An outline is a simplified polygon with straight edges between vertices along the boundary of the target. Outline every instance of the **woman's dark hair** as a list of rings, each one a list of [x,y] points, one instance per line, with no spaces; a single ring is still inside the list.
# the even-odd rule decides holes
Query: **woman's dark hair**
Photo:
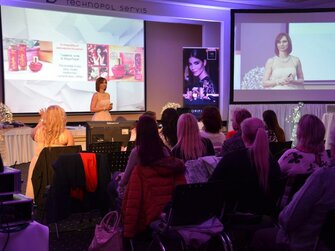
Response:
[[[171,147],[175,146],[178,140],[177,135],[177,124],[179,116],[177,111],[175,109],[171,108],[168,108],[163,111],[161,119],[162,126],[162,135],[163,133],[165,139]]]
[[[188,59],[191,57],[197,58],[203,61],[206,60],[207,60],[207,54],[206,50],[202,49],[192,49],[189,54]]]
[[[104,82],[108,83],[107,82],[107,80],[106,79],[102,77],[98,77],[96,80],[96,91],[99,92],[100,84],[102,84]]]
[[[199,119],[203,122],[205,131],[207,132],[214,133],[219,133],[222,127],[222,121],[220,113],[217,107],[212,106],[208,106],[204,108],[202,112],[201,119]]]
[[[156,161],[164,157],[164,153],[163,149],[164,145],[159,135],[156,121],[152,118],[148,116],[141,116],[137,124],[136,129],[136,144],[138,151],[139,160],[142,165],[147,166],[152,164]]]
[[[278,122],[276,114],[273,110],[267,110],[263,112],[262,117],[263,115],[263,120],[267,128],[267,129],[272,130],[275,134],[279,142],[282,137],[286,137],[284,136],[283,135],[283,131]]]
[[[267,110],[263,112],[262,117],[263,115],[263,120],[265,123],[267,128],[274,131],[278,127],[280,127],[277,118],[276,113],[272,110]]]

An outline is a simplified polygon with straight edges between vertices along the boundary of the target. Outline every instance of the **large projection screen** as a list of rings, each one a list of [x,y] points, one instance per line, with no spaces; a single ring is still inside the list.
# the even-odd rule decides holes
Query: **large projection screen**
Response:
[[[231,103],[273,103],[280,102],[287,103],[300,101],[305,102],[329,103],[335,101],[335,73],[332,62],[335,56],[334,40],[335,36],[335,12],[331,10],[261,10],[232,10],[232,56],[231,68],[232,72],[231,93]],[[275,50],[279,48],[276,38],[281,33],[287,33],[291,40],[292,51],[284,59],[277,55]],[[273,86],[266,86],[267,81],[273,81]]]
[[[145,111],[145,77],[144,20],[131,19],[64,12],[4,6],[1,6],[1,16],[3,60],[4,96],[5,103],[13,113],[22,114],[36,113],[43,107],[57,104],[64,108],[66,112],[81,113],[89,112],[91,98],[95,90],[95,79],[100,76],[105,77],[108,81],[107,92],[110,94],[114,112]]]

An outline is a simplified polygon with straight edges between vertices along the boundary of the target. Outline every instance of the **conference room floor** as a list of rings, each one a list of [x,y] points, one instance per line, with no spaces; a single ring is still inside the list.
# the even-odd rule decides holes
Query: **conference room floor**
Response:
[[[59,239],[57,239],[55,228],[55,224],[50,224],[49,227],[50,232],[49,239],[49,251],[82,251],[87,250],[90,244],[94,234],[95,225],[100,222],[102,217],[97,211],[96,213],[92,213],[84,215],[72,215],[69,219],[62,221],[58,224],[59,235]],[[21,178],[23,182],[21,191],[24,195],[25,192],[28,173],[29,163],[23,163],[25,164],[16,165],[15,168],[21,170]],[[148,245],[148,241],[143,241],[141,240],[136,242],[136,251],[143,251],[147,250]],[[43,224],[38,216],[34,216],[34,220],[35,220]]]

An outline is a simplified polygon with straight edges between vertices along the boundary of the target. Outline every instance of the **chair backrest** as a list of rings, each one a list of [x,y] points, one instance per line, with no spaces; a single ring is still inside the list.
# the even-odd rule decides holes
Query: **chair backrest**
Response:
[[[223,208],[223,199],[222,186],[220,182],[210,182],[206,183],[197,183],[181,185],[178,185],[174,191],[172,201],[172,206],[168,220],[168,224],[171,226],[177,226],[194,225],[199,224],[215,216],[220,217],[221,212]]]
[[[292,141],[286,141],[284,142],[271,142],[269,143],[269,147],[270,151],[277,161],[279,159],[284,152],[292,147]]]
[[[136,145],[136,141],[128,141],[127,146],[127,151],[131,151],[135,146]]]
[[[328,212],[324,223],[321,229],[320,235],[319,237],[327,247],[328,248],[331,250],[335,250],[335,209],[333,209]]]
[[[108,153],[108,162],[110,165],[110,169],[111,173],[113,173],[117,171],[124,171],[126,167],[130,153],[130,151],[114,151],[116,152],[112,152]]]
[[[122,142],[118,142],[114,141],[116,142],[107,142],[95,143],[89,144],[88,149],[89,152],[100,153],[110,153],[112,152],[121,151]]]
[[[37,160],[32,176],[32,181],[34,192],[35,203],[38,205],[43,205],[43,197],[45,192],[46,186],[51,185],[53,180],[54,171],[52,167],[53,162],[56,161],[59,156],[66,153],[76,153],[81,151],[82,149],[81,145],[77,145],[73,146],[48,147],[43,148]]]
[[[294,195],[304,184],[307,179],[311,174],[312,173],[309,173],[305,174],[297,174],[293,176],[290,176],[287,178],[283,193],[283,194],[280,200],[279,210],[282,210],[292,199]]]

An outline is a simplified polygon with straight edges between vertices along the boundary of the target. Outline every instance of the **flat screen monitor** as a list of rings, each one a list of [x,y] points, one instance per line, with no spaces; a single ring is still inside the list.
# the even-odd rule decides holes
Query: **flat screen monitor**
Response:
[[[94,15],[6,6],[1,6],[2,63],[3,67],[4,91],[4,101],[13,113],[19,114],[30,113],[36,113],[42,108],[51,105],[59,105],[64,108],[66,112],[79,113],[86,113],[90,111],[91,98],[95,91],[95,80],[100,76],[106,78],[108,82],[107,91],[110,94],[114,112],[136,111],[145,111],[145,62],[144,39],[144,21],[139,19],[129,19],[110,16]]]
[[[232,10],[231,15],[232,19],[231,38],[231,103],[271,103],[314,102],[319,103],[334,102],[335,92],[335,73],[333,65],[335,54],[334,40],[335,36],[335,10],[324,9],[320,10],[300,9],[298,10]]]
[[[121,142],[121,146],[127,146],[129,140],[131,136],[131,132],[135,125],[136,121],[124,121],[120,122],[116,121],[88,121],[86,124],[86,149],[91,149],[91,144],[101,144],[111,142]]]

